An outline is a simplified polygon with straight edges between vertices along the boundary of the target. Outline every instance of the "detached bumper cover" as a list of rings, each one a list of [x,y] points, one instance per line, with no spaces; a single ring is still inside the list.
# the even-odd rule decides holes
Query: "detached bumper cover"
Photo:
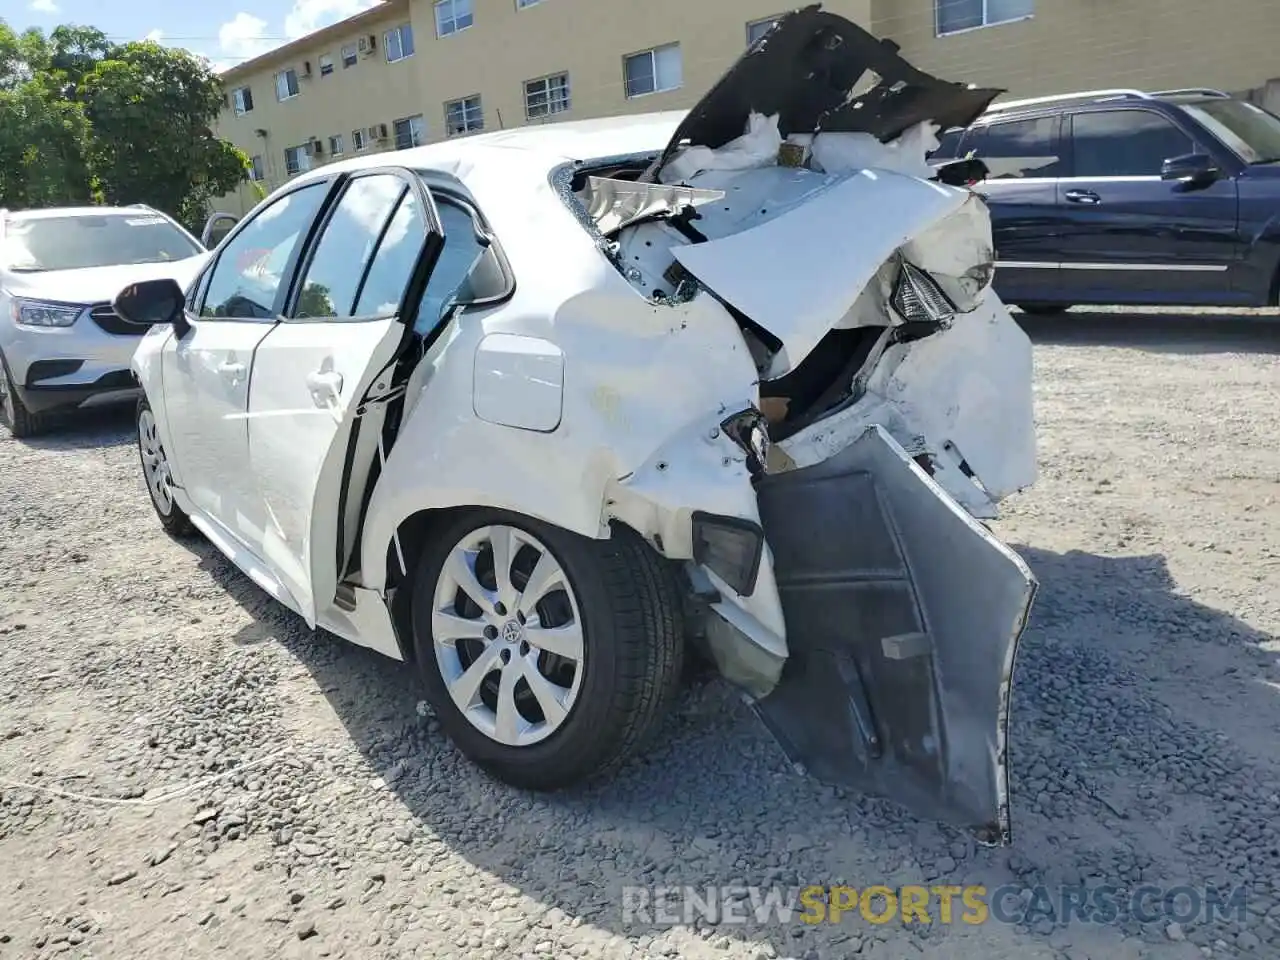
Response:
[[[790,650],[780,684],[755,707],[791,760],[816,778],[894,800],[920,816],[947,821],[969,830],[983,843],[1007,843],[1010,836],[1007,759],[1007,731],[1014,657],[1035,593],[1036,581],[1022,560],[956,504],[881,427],[873,426],[837,456],[812,466],[763,478],[757,486],[762,523],[771,546]]]

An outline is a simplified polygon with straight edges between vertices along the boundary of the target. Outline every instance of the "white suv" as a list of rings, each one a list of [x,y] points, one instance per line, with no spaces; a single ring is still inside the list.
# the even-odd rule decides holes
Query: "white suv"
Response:
[[[154,209],[140,206],[61,208],[0,213],[0,419],[14,437],[31,436],[42,428],[47,413],[133,396],[137,388],[129,369],[130,361],[145,328],[121,319],[110,304],[124,285],[140,280],[172,278],[185,287],[208,258],[205,247],[171,218]]]

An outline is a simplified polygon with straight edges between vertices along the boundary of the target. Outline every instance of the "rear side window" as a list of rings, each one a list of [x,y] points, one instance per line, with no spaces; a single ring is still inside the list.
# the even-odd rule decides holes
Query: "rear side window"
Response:
[[[952,159],[956,157],[958,147],[965,132],[963,128],[956,128],[941,134],[939,138],[940,144],[939,148],[931,154],[931,158],[940,159]]]
[[[980,159],[1024,159],[1036,161],[1036,165],[1029,165],[1022,175],[1030,177],[1053,177],[1061,175],[1062,164],[1055,148],[1056,117],[1040,117],[992,123],[965,141],[966,153],[970,150]],[[992,178],[1015,175],[1015,173],[995,173]]]
[[[1190,137],[1162,115],[1146,110],[1116,110],[1076,114],[1071,119],[1074,176],[1082,178],[1149,176],[1159,176],[1164,160],[1194,152],[1194,144]]]

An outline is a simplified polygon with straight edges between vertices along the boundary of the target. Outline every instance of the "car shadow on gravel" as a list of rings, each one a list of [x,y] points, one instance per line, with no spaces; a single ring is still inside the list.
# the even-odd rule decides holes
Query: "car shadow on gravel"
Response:
[[[133,418],[134,405],[113,404],[66,414],[59,414],[51,418],[45,431],[27,439],[12,441],[40,450],[65,451],[122,446],[135,442],[135,430]]]
[[[1155,353],[1191,354],[1248,353],[1280,354],[1280,314],[1244,315],[1239,314],[1111,312],[1080,309],[1059,316],[1036,317],[1018,313],[1014,317],[1034,343],[1043,345],[1128,347]]]
[[[255,619],[235,640],[247,646],[275,638],[306,668],[370,770],[382,779],[420,826],[393,841],[389,824],[377,842],[431,862],[430,839],[549,910],[576,917],[646,950],[674,955],[677,936],[651,906],[626,913],[662,891],[752,886],[788,891],[807,884],[978,884],[1051,890],[1112,884],[1129,891],[1141,884],[1233,887],[1243,879],[1267,884],[1280,875],[1280,826],[1273,814],[1280,781],[1256,753],[1263,731],[1280,728],[1280,695],[1260,682],[1271,667],[1258,652],[1269,638],[1236,619],[1178,594],[1161,557],[1114,558],[1020,547],[1043,588],[1017,662],[1011,754],[1015,841],[1011,850],[980,849],[956,831],[912,818],[891,805],[798,777],[751,714],[723,683],[697,683],[687,692],[650,752],[601,785],[550,796],[535,796],[494,784],[447,745],[433,720],[418,713],[420,689],[411,669],[333,637],[312,634],[207,545],[200,545],[201,564]],[[1141,939],[1162,944],[1168,957],[1199,956],[1192,945],[1224,942],[1245,955],[1275,933],[1254,915],[1205,923],[1182,917],[1176,944],[1169,942],[1168,919],[1121,915],[1099,926],[1067,925],[1051,904],[981,928],[866,923],[855,916],[838,926],[801,924],[798,910],[787,923],[711,924],[696,901],[668,901],[668,914],[724,948],[741,941],[767,942],[778,957],[844,957],[887,940],[891,956],[945,955],[950,938],[979,937],[976,956],[1062,957],[1063,943],[1091,944],[1075,956],[1129,957]],[[1227,676],[1233,685],[1215,709],[1202,698]],[[478,901],[468,908],[501,925],[505,909]],[[449,890],[418,877],[424,896],[449,899]],[[511,932],[516,941],[543,939],[535,925],[527,933],[516,923]]]

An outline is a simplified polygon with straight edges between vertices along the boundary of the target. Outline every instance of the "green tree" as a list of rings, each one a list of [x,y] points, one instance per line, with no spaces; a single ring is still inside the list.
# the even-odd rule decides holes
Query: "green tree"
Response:
[[[169,49],[152,42],[132,42],[116,48],[86,73],[78,90],[92,128],[89,159],[107,203],[144,202],[177,216],[192,227],[199,227],[211,200],[230,191],[247,178],[248,158],[226,141],[216,137],[211,129],[223,102],[221,88],[207,63],[185,51]]]

